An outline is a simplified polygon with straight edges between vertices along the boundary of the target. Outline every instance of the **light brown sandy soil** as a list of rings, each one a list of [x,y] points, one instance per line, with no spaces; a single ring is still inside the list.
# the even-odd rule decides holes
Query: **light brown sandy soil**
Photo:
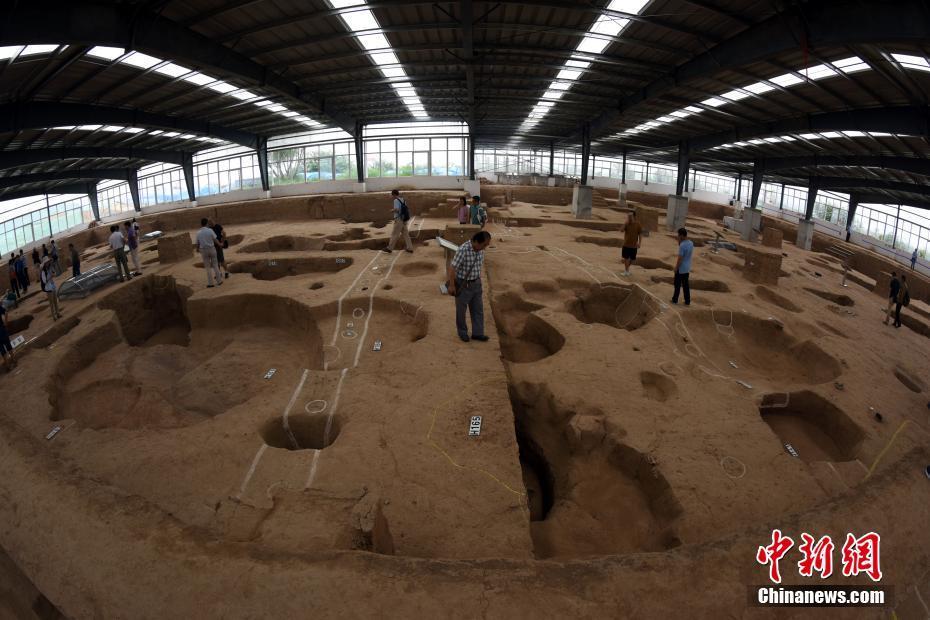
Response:
[[[25,334],[36,337],[15,373],[0,378],[6,398],[0,417],[0,544],[46,597],[70,617],[298,616],[555,617],[666,617],[685,610],[693,617],[772,616],[748,605],[746,585],[765,583],[766,572],[753,558],[775,526],[797,538],[802,530],[843,540],[846,532],[881,532],[884,584],[895,586],[898,618],[921,617],[921,600],[930,601],[930,538],[926,513],[930,486],[921,469],[930,463],[926,339],[917,332],[881,326],[881,298],[855,284],[841,288],[838,275],[787,243],[779,286],[758,286],[742,278],[738,253],[696,248],[692,307],[669,305],[676,244],[663,230],[646,238],[632,277],[624,279],[615,240],[623,214],[603,208],[589,224],[572,221],[567,208],[516,203],[494,217],[485,281],[488,343],[462,344],[455,335],[452,302],[437,292],[445,261],[433,238],[449,221],[415,219],[416,253],[377,253],[389,229],[336,221],[262,222],[227,227],[237,243],[226,252],[233,276],[220,288],[207,289],[198,256],[174,265],[146,264],[146,276],[63,305],[66,318],[53,327],[34,297],[12,316],[35,315]],[[826,617],[885,617],[889,610],[832,610]],[[795,549],[782,564],[787,583],[810,583],[797,577]],[[712,236],[716,222],[694,218],[688,223],[698,237]],[[470,417],[483,416],[480,437],[468,437]],[[55,424],[64,429],[51,441],[44,437]],[[867,583],[839,576],[831,584]]]

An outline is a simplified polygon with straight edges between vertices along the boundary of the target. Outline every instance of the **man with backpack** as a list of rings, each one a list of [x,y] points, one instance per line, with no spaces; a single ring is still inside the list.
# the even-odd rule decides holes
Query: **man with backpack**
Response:
[[[395,189],[391,192],[393,200],[393,206],[394,220],[392,232],[388,247],[383,250],[384,252],[391,253],[395,244],[400,236],[403,235],[406,251],[412,254],[413,250],[413,245],[409,235],[408,224],[409,220],[411,219],[409,209],[404,199],[400,196],[399,191]]]
[[[888,325],[901,288],[901,284],[895,271],[892,271],[891,275],[892,277],[889,287],[888,305],[885,314],[884,324]]]
[[[487,222],[488,218],[487,211],[480,205],[480,196],[476,195],[472,197],[472,204],[469,210],[469,216],[470,224],[479,226],[483,229]]]

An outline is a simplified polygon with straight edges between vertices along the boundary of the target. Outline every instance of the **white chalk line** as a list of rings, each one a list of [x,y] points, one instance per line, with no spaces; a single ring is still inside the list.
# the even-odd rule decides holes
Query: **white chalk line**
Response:
[[[252,460],[251,465],[245,477],[235,498],[238,502],[244,494],[248,484],[251,479],[252,478],[261,459],[268,446],[264,443],[262,443]]]
[[[304,369],[303,373],[297,387],[293,393],[292,396],[285,409],[282,418],[282,425],[291,442],[295,449],[301,449],[289,426],[289,414],[305,384],[309,371],[308,369]]]
[[[332,405],[330,408],[324,433],[324,443],[328,440],[328,436],[331,428],[333,418],[338,406],[339,399],[341,394],[343,383],[349,368],[342,369],[335,393]],[[310,488],[315,478],[318,466],[318,461],[322,450],[315,450],[312,460],[310,469],[306,483],[303,488],[307,489]]]
[[[365,321],[365,325],[362,336],[359,342],[352,368],[358,367],[361,351],[364,345],[373,311],[373,298],[376,291],[381,284],[391,276],[394,266],[402,254],[398,253],[391,262],[388,270],[371,289],[369,296],[369,309]],[[332,425],[332,421],[337,410],[340,397],[345,378],[350,368],[342,369],[329,412],[324,433],[324,444],[327,442]],[[316,476],[321,450],[316,450],[313,457],[305,488],[310,488]],[[340,326],[338,318],[334,330],[333,342],[335,342]],[[424,219],[420,218],[417,231],[418,237],[421,231]],[[358,279],[357,279],[343,295],[340,300],[353,289]]]

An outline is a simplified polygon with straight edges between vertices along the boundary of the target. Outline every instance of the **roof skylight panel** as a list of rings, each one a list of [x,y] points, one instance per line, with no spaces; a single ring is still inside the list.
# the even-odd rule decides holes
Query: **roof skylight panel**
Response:
[[[227,94],[237,90],[237,87],[224,81],[217,80],[217,81],[211,83],[206,85],[207,89],[213,90],[222,94]]]
[[[167,62],[152,69],[154,72],[172,78],[178,78],[191,72],[191,69],[181,66],[171,62]]]
[[[42,44],[40,45],[27,45],[19,55],[20,56],[43,54],[50,53],[58,49],[59,45],[54,45]]]
[[[22,46],[5,46],[0,48],[0,60],[8,59],[17,57],[20,53],[23,48]]]
[[[775,89],[775,87],[770,84],[766,82],[760,81],[761,82],[754,83],[744,87],[744,90],[754,94],[761,94]]]
[[[834,61],[831,62],[832,65],[847,74],[870,69],[870,66],[857,56],[854,56]]]
[[[200,86],[204,86],[211,83],[215,81],[215,79],[196,71],[188,75],[182,77],[183,80],[194,84]]]
[[[158,64],[165,62],[161,59],[138,52],[134,52],[119,61],[122,64],[127,64],[145,70],[149,69]]]
[[[76,129],[87,131],[94,131],[98,130],[103,126],[99,125],[95,125],[90,124],[86,125],[77,126]]]
[[[812,140],[815,139],[819,139],[822,137],[818,134],[814,133],[807,133],[803,134],[799,134],[802,139]]]
[[[125,54],[125,49],[121,48],[104,46],[95,46],[86,52],[86,55],[107,60],[115,60]]]
[[[892,53],[891,56],[905,68],[928,72],[930,72],[930,62],[925,58],[913,55],[896,53]]]
[[[722,99],[718,97],[711,97],[701,102],[701,104],[707,106],[716,108],[726,103],[726,100]]]
[[[803,78],[794,73],[788,73],[771,78],[768,81],[782,87],[789,87],[804,82]]]
[[[843,137],[841,133],[839,132],[834,131],[832,132],[827,132],[821,133],[821,137],[831,139]]]
[[[749,93],[739,90],[735,89],[722,94],[721,97],[728,99],[732,101],[737,101],[750,97]]]
[[[825,64],[821,64],[801,70],[800,73],[809,79],[816,80],[834,76],[836,72]]]

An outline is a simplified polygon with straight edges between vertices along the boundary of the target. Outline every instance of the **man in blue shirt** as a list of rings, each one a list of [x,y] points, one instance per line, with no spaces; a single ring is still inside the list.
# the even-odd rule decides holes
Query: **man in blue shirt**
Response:
[[[674,291],[672,299],[672,304],[677,304],[680,292],[683,288],[684,294],[684,301],[685,305],[690,305],[690,294],[689,279],[694,245],[692,241],[687,238],[687,230],[683,227],[678,229],[677,239],[679,244],[678,255],[675,268],[674,281]]]

